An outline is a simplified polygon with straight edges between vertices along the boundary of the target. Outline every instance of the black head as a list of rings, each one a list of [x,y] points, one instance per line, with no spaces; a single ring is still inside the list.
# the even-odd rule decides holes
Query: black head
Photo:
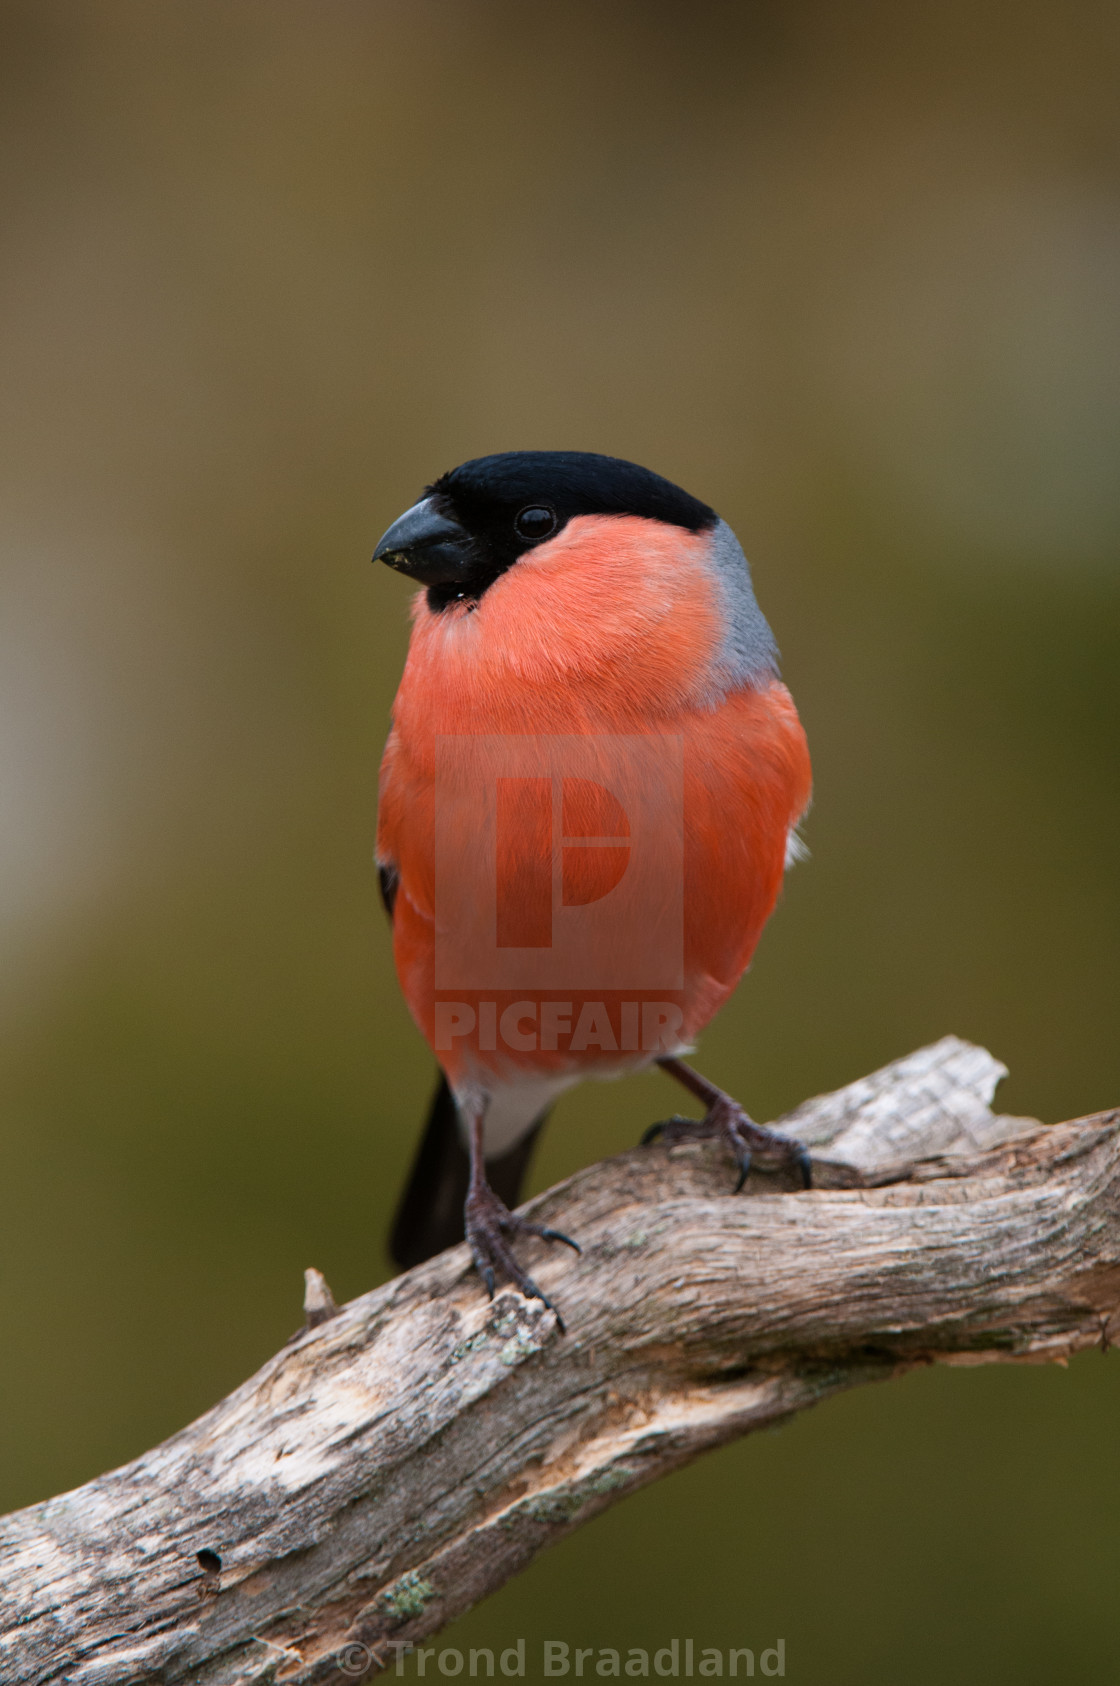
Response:
[[[653,472],[623,460],[591,453],[541,451],[506,453],[471,460],[431,483],[421,500],[394,523],[378,543],[373,560],[381,560],[427,585],[429,605],[436,610],[458,601],[478,599],[488,586],[529,550],[555,536],[571,518],[581,515],[636,516],[658,520],[696,532],[714,526],[718,518],[712,509]]]

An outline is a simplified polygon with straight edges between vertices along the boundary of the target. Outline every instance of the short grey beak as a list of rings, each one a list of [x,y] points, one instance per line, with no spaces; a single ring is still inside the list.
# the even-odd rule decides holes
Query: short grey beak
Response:
[[[438,511],[430,498],[425,498],[408,510],[392,524],[379,541],[373,555],[373,561],[380,561],[428,586],[454,584],[465,580],[469,575],[473,545],[470,536],[458,522]]]

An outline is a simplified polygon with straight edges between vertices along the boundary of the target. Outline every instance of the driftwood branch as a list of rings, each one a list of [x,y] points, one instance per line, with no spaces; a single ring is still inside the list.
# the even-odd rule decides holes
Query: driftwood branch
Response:
[[[589,1168],[532,1203],[537,1213],[583,1242],[582,1258],[530,1248],[531,1270],[565,1311],[567,1336],[547,1309],[507,1289],[488,1305],[462,1246],[338,1311],[319,1273],[308,1273],[308,1326],[252,1379],[186,1430],[124,1468],[0,1522],[0,1680],[114,1686],[135,1682],[340,1682],[392,1661],[394,1642],[420,1641],[502,1584],[545,1546],[629,1492],[711,1448],[849,1387],[921,1364],[1056,1360],[1120,1333],[1120,1111],[1057,1126],[994,1116],[988,1105],[1003,1069],[984,1051],[950,1037],[834,1095],[808,1102],[784,1122],[812,1146],[819,1187],[801,1194],[755,1176],[745,1197],[730,1197],[731,1166],[714,1147],[650,1147]]]

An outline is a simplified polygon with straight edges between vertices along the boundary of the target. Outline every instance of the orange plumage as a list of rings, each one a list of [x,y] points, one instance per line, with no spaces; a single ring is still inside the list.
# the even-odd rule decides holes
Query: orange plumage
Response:
[[[810,772],[806,741],[789,693],[779,681],[729,691],[713,700],[704,693],[721,633],[701,558],[702,540],[638,518],[584,517],[494,582],[480,603],[433,612],[417,594],[412,639],[382,769],[377,855],[398,868],[399,888],[394,920],[394,956],[408,1005],[430,1044],[435,1045],[435,746],[437,737],[515,734],[680,734],[684,740],[684,1039],[691,1042],[735,987],[748,963],[781,887],[789,833],[809,804]],[[511,1055],[511,1062],[530,1070],[576,1070],[592,1074],[596,1065],[618,1064],[592,1051],[570,1057],[558,1052]],[[453,1085],[487,1057],[459,1042],[439,1057]],[[639,613],[620,612],[618,601],[632,595],[634,567],[639,568],[649,599]]]
[[[487,1157],[506,1152],[551,1095],[570,1082],[675,1055],[686,1049],[737,985],[779,893],[791,836],[810,799],[807,744],[732,534],[706,507],[686,498],[677,521],[645,512],[641,487],[616,513],[606,493],[559,474],[562,496],[548,498],[549,453],[465,465],[387,534],[377,552],[430,584],[414,601],[412,637],[382,766],[377,856],[394,885],[393,940],[398,975],[412,1014],[438,1058],[461,1114],[474,1110]],[[555,528],[535,542],[518,543],[513,561],[481,576],[496,495],[501,518]],[[473,483],[457,493],[455,477],[492,463],[516,481],[481,505]],[[422,517],[440,536],[394,550],[393,534]],[[545,963],[554,927],[569,944],[553,983]],[[521,464],[535,457],[537,500],[527,499]],[[660,1012],[660,1043],[640,1031]],[[612,459],[570,457],[562,463],[612,464]]]

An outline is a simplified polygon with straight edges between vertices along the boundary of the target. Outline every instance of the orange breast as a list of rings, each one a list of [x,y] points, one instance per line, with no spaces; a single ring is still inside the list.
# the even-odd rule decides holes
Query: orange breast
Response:
[[[382,769],[377,855],[401,875],[394,920],[394,958],[409,1007],[453,1084],[494,1075],[541,1075],[638,1063],[691,1041],[739,981],[780,891],[788,833],[809,801],[810,771],[805,739],[789,693],[778,681],[712,698],[707,680],[722,628],[703,564],[703,539],[652,522],[582,518],[493,583],[477,606],[433,613],[418,599],[413,638]]]

